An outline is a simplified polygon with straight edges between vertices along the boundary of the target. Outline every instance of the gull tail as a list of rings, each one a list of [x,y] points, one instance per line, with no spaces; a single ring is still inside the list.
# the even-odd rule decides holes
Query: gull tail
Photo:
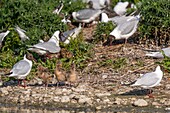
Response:
[[[135,84],[136,80],[132,82],[127,84],[122,84],[122,86],[133,86]]]
[[[12,72],[8,73],[2,73],[4,72],[0,73],[0,75],[6,76],[12,74]]]

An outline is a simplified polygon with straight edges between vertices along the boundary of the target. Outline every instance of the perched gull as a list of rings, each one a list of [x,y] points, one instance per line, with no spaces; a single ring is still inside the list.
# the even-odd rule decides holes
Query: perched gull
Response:
[[[60,21],[63,22],[64,24],[71,23],[71,21],[64,16],[64,18]]]
[[[137,24],[138,26],[140,16],[138,15],[136,16],[135,16],[129,19],[123,23],[119,24],[110,34],[109,41],[110,39],[110,46],[112,43],[112,37],[115,37],[115,40],[124,39],[125,39],[125,45],[127,43],[127,39],[135,33],[137,29]]]
[[[29,40],[29,38],[28,35],[27,37],[25,33],[26,31],[17,26],[15,27],[17,28],[15,28],[19,35],[22,41]]]
[[[79,33],[80,33],[82,28],[81,25],[81,24],[78,25],[80,26],[71,30],[66,31],[60,35],[60,41],[64,42],[65,44],[69,44],[71,39],[72,39],[76,38]]]
[[[88,9],[83,9],[81,10],[77,11],[79,12],[72,12],[72,15],[74,19],[78,22],[87,23],[89,23],[93,21],[98,17],[99,17],[99,16],[102,12],[102,10]]]
[[[113,10],[119,15],[124,15],[126,12],[128,5],[130,5],[130,3],[126,1],[127,2],[118,2],[114,8]]]
[[[164,58],[164,57],[161,51],[157,52],[151,52],[146,54],[146,56],[152,57],[155,58]],[[163,48],[162,51],[164,52],[165,56],[170,57],[170,48]]]
[[[155,71],[153,72],[147,73],[143,75],[139,78],[137,80],[134,84],[130,85],[133,86],[140,86],[146,89],[149,88],[151,88],[159,85],[161,81],[163,76],[163,72],[161,70],[160,66],[157,66]]]
[[[10,31],[8,30],[5,32],[0,33],[0,49],[2,46],[2,42],[6,36],[7,36]]]
[[[89,8],[98,9],[102,9],[108,7],[110,4],[110,0],[92,0],[88,1]]]
[[[124,23],[128,20],[132,18],[134,18],[134,16],[124,16],[126,15],[120,16],[116,16],[111,18],[110,19],[106,13],[102,13],[101,16],[101,22],[103,22],[108,23],[106,22],[111,21],[115,24],[118,25]]]
[[[41,42],[30,47],[28,50],[33,51],[41,55],[43,55],[49,53],[56,53],[60,52],[61,49],[59,45],[59,33],[61,32],[57,31],[56,31],[50,39],[46,42]]]
[[[32,54],[28,53],[25,55],[24,54],[24,58],[25,59],[21,60],[15,64],[10,72],[10,73],[4,75],[7,75],[9,77],[13,77],[17,79],[18,79],[18,85],[22,85],[20,83],[20,80],[24,80],[24,88],[26,86],[25,81],[26,76],[30,73],[32,66],[32,61],[30,61],[35,59],[33,58]]]
[[[62,9],[64,5],[62,2],[56,7],[56,8],[53,12],[53,13],[58,15]]]

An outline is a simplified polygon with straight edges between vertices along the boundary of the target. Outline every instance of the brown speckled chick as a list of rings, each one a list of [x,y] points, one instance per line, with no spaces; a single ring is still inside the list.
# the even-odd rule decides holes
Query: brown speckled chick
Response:
[[[72,64],[71,67],[70,71],[70,75],[68,77],[68,81],[70,84],[71,86],[72,82],[74,85],[77,81],[77,75],[75,67],[75,64]]]
[[[66,80],[66,75],[64,71],[62,69],[62,63],[59,61],[57,61],[56,64],[55,72],[54,72],[58,82],[57,85],[57,87],[60,82],[65,82]]]

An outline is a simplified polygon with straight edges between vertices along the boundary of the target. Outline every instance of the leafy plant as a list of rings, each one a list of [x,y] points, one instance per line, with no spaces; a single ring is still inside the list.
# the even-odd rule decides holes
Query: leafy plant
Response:
[[[170,2],[167,2],[167,0],[146,0],[142,0],[141,3],[140,8],[139,6],[141,17],[141,23],[139,28],[141,40],[145,40],[144,41],[148,40],[152,41],[158,45],[165,44],[169,43],[170,31],[170,26],[169,28],[170,22],[170,16],[169,18],[170,12]]]
[[[93,39],[93,43],[96,43],[103,42],[108,38],[110,33],[114,28],[115,27],[112,22],[104,23],[102,22],[98,24],[93,37],[95,37]]]

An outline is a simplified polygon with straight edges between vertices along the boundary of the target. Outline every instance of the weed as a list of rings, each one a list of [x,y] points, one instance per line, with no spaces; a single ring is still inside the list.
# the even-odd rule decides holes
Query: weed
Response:
[[[112,22],[104,23],[103,22],[98,24],[93,37],[94,37],[93,42],[94,43],[104,42],[109,36],[110,32],[114,29],[115,25],[114,26]]]

